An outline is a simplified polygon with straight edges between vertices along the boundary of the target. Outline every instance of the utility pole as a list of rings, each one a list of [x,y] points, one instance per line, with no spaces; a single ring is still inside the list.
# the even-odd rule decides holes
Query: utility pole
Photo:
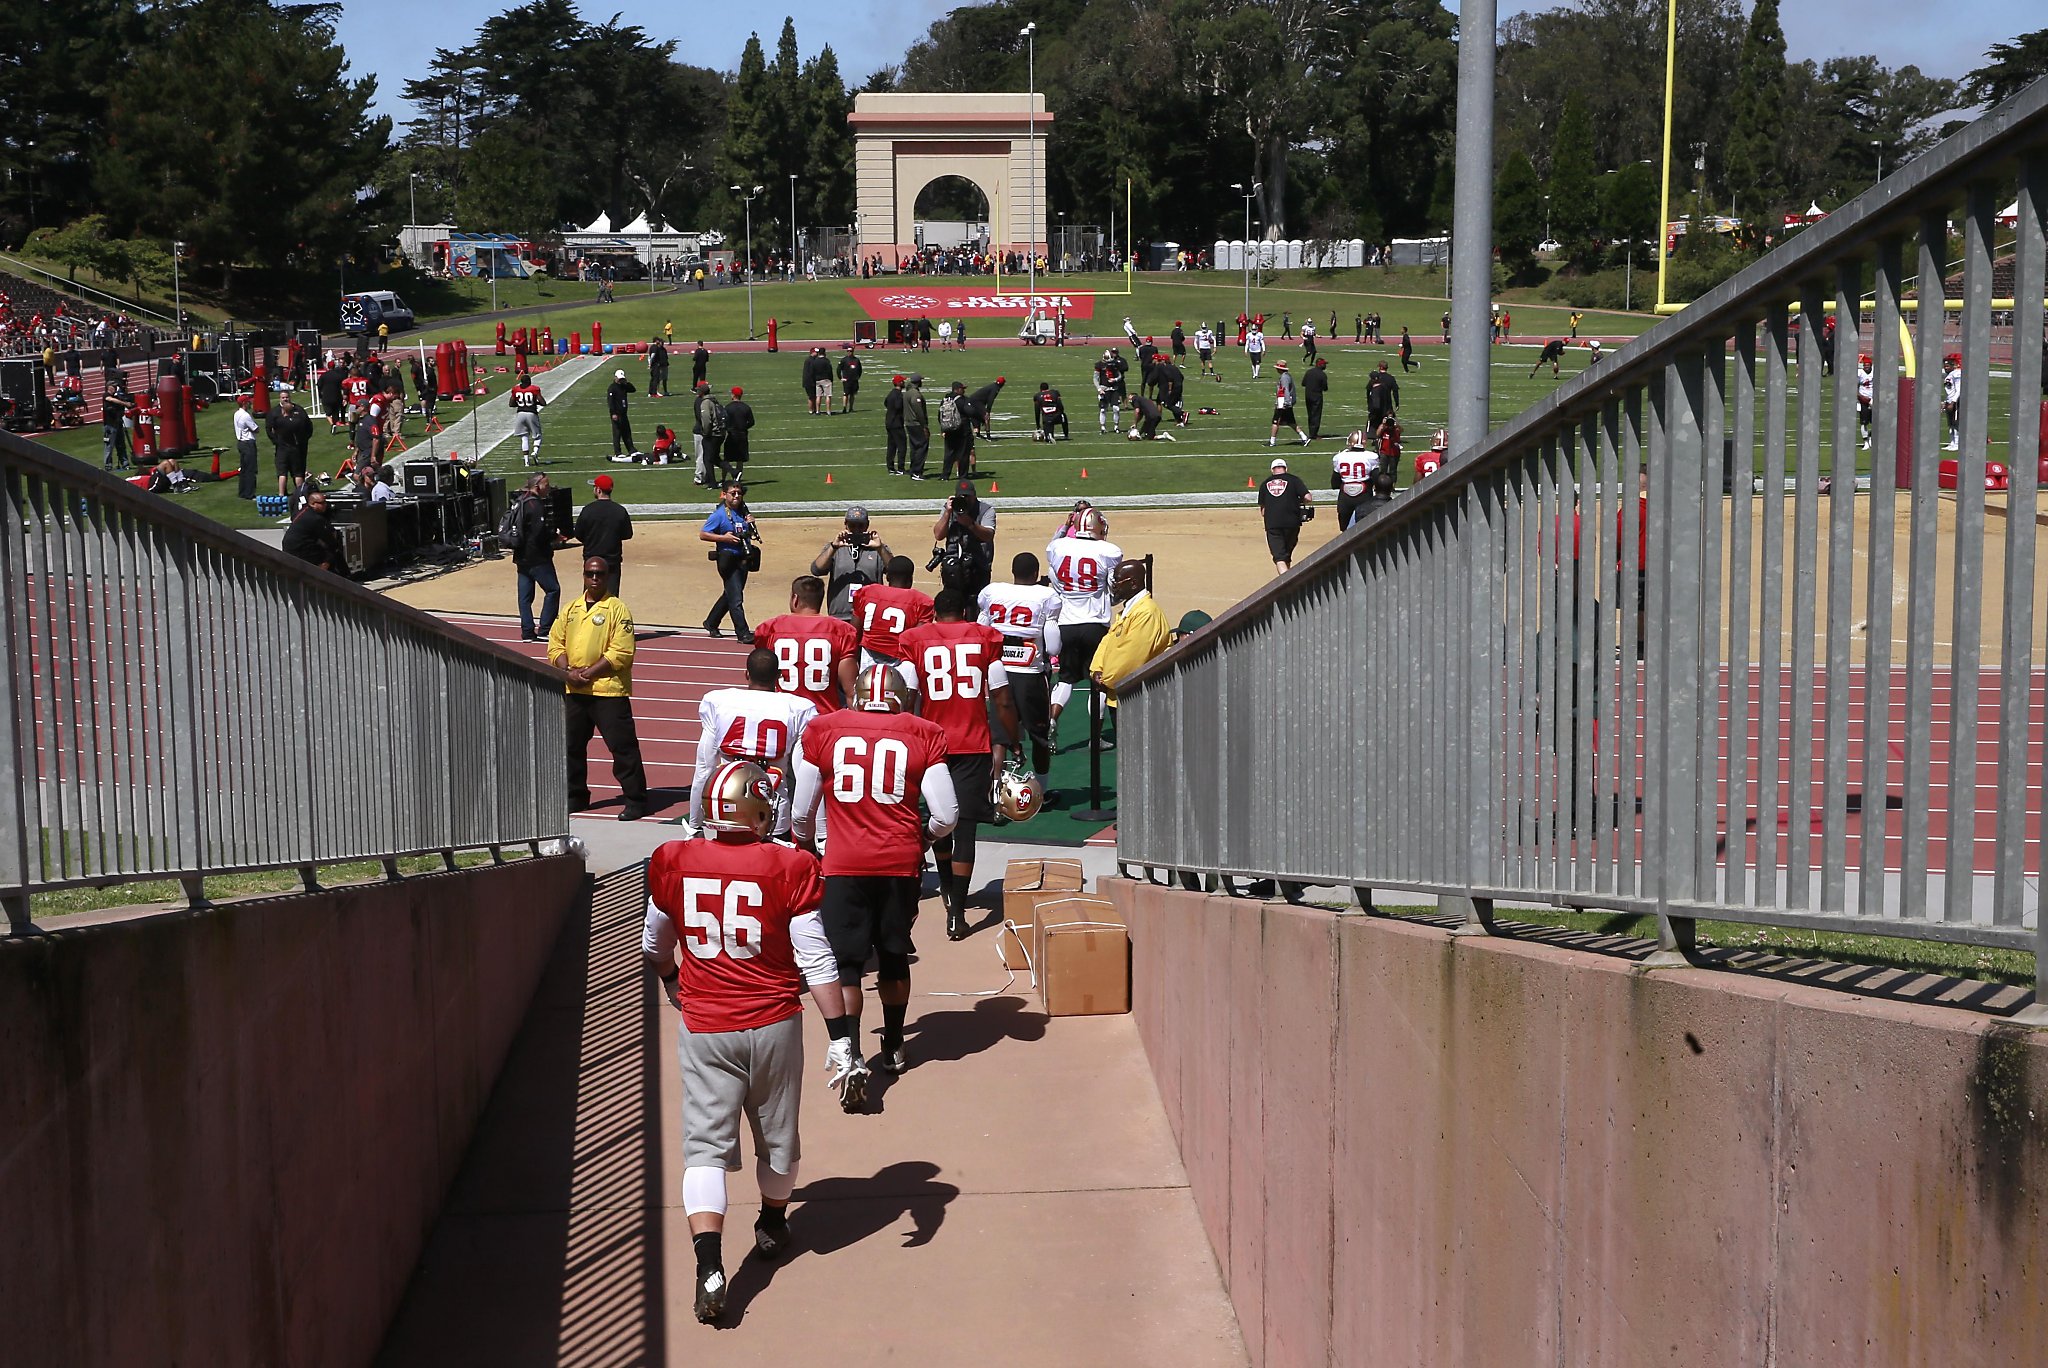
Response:
[[[742,196],[745,207],[746,237],[746,267],[745,274],[748,302],[749,328],[749,341],[753,340],[755,335],[751,238],[751,204],[763,190],[764,186],[756,185]],[[742,191],[742,187],[736,184],[729,187],[736,195]]]
[[[1244,227],[1242,268],[1244,295],[1243,312],[1248,318],[1251,314],[1250,297],[1251,256],[1250,229],[1250,209],[1252,200],[1262,191],[1262,182],[1254,181],[1248,189],[1244,183],[1232,183],[1232,190],[1239,192],[1244,202]]]
[[[1036,145],[1035,73],[1035,20],[1019,31],[1027,40],[1027,140],[1030,156],[1025,218],[1028,292],[1036,295],[1035,270],[1035,225],[1039,204]]]
[[[1453,458],[1483,441],[1489,432],[1490,392],[1489,324],[1493,230],[1493,129],[1497,0],[1465,0],[1460,9],[1455,185],[1451,363],[1448,438]]]

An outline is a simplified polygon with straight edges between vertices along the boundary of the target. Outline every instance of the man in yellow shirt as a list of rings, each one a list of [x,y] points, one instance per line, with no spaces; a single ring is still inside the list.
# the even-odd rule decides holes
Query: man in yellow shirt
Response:
[[[610,567],[602,557],[590,557],[583,562],[583,595],[569,603],[555,621],[548,638],[548,660],[565,673],[567,764],[570,811],[583,811],[592,805],[587,776],[587,750],[593,731],[601,734],[611,755],[615,777],[623,792],[624,804],[617,817],[624,822],[646,815],[647,791],[631,706],[631,671],[635,650],[634,624],[627,606],[608,591]]]
[[[1091,679],[1105,691],[1109,705],[1117,705],[1116,686],[1171,645],[1171,630],[1164,614],[1146,586],[1146,567],[1142,561],[1127,560],[1119,567],[1111,581],[1110,592],[1113,603],[1117,605],[1114,618],[1092,657]]]

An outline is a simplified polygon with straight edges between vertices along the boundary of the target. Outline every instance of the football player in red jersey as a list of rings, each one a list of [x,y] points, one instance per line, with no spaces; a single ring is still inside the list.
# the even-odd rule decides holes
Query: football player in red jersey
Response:
[[[740,1167],[739,1129],[743,1114],[752,1127],[762,1208],[755,1227],[755,1251],[775,1259],[789,1247],[787,1207],[797,1176],[803,1049],[800,992],[807,984],[832,1037],[827,1061],[844,1079],[853,1072],[854,1038],[837,981],[838,969],[817,912],[824,893],[816,856],[764,841],[776,815],[773,786],[759,765],[727,760],[703,784],[709,840],[671,841],[656,849],[647,868],[648,905],[643,934],[643,956],[681,1016],[679,1044],[684,1084],[684,1202],[697,1259],[695,1314],[700,1322],[716,1323],[726,1301],[721,1249],[728,1173]]]
[[[916,565],[906,556],[896,556],[885,566],[885,584],[862,586],[855,590],[852,600],[855,626],[858,630],[862,667],[880,663],[893,665],[901,662],[900,634],[907,629],[929,623],[933,617],[931,597],[912,586]]]
[[[918,910],[925,838],[943,839],[953,829],[958,807],[946,756],[946,735],[939,725],[913,714],[914,697],[892,666],[876,666],[862,673],[852,707],[818,717],[805,728],[800,747],[792,832],[799,842],[811,841],[818,804],[824,801],[829,835],[824,856],[823,925],[837,962],[844,1007],[857,1044],[865,965],[871,954],[878,960],[877,994],[883,1005],[881,1068],[898,1075],[907,1067],[902,1033],[910,991],[911,929]],[[860,1110],[865,1098],[867,1068],[856,1049],[853,1070],[842,1083],[841,1105],[849,1113]],[[918,808],[920,795],[930,815],[921,825]]]
[[[518,382],[509,393],[508,405],[515,413],[513,432],[519,439],[524,465],[530,467],[539,461],[543,435],[538,412],[548,404],[545,396],[528,373],[522,371]]]
[[[825,585],[819,577],[805,574],[793,580],[789,612],[756,624],[754,645],[774,651],[780,667],[780,690],[807,698],[821,715],[841,709],[854,692],[858,635],[853,624],[824,615]]]
[[[998,629],[970,620],[971,604],[962,589],[946,588],[934,598],[935,622],[902,633],[904,668],[912,672],[923,699],[922,717],[939,724],[946,734],[946,758],[959,804],[959,821],[950,838],[934,845],[947,912],[947,936],[955,941],[967,935],[966,910],[974,864],[976,824],[993,819],[990,804],[995,774],[1001,770],[1004,748],[993,741],[988,716],[988,702],[993,699],[1004,736],[1018,735],[1018,717],[1003,663],[1003,635]]]

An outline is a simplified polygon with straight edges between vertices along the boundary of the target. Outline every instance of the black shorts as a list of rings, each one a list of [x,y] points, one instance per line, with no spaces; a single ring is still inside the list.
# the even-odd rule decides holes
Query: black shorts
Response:
[[[836,959],[842,966],[862,964],[877,950],[899,956],[913,953],[911,934],[921,894],[921,876],[832,875],[825,878],[821,908],[821,923]]]
[[[992,820],[990,799],[993,782],[993,757],[989,751],[949,754],[945,759],[951,776],[959,808],[958,822],[962,825],[969,823],[983,824]]]
[[[1269,527],[1266,531],[1266,537],[1271,559],[1277,562],[1292,560],[1294,550],[1298,542],[1300,531],[1299,526],[1285,529],[1274,529]]]
[[[1059,661],[1059,679],[1071,685],[1089,680],[1094,653],[1107,631],[1107,624],[1093,623],[1076,623],[1070,626],[1063,624],[1061,634],[1062,643]]]
[[[1295,426],[1294,409],[1276,407],[1273,412],[1272,422],[1277,425]]]

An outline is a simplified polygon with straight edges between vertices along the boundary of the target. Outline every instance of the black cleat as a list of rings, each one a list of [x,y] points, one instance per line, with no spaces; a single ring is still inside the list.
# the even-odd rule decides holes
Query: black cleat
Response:
[[[947,915],[946,935],[949,940],[957,942],[966,938],[970,932],[963,912],[949,909]]]
[[[764,1207],[755,1224],[755,1250],[762,1258],[773,1261],[778,1259],[788,1250],[792,1239],[786,1210]]]
[[[854,1067],[840,1084],[840,1098],[842,1111],[848,1114],[856,1114],[864,1112],[871,1072],[866,1063],[856,1057]]]
[[[695,1289],[694,1312],[697,1322],[708,1325],[717,1323],[724,1310],[727,1290],[727,1283],[722,1270],[715,1269],[698,1275]]]
[[[902,1043],[891,1046],[885,1046],[874,1065],[880,1070],[894,1076],[900,1076],[908,1070],[907,1054]]]

